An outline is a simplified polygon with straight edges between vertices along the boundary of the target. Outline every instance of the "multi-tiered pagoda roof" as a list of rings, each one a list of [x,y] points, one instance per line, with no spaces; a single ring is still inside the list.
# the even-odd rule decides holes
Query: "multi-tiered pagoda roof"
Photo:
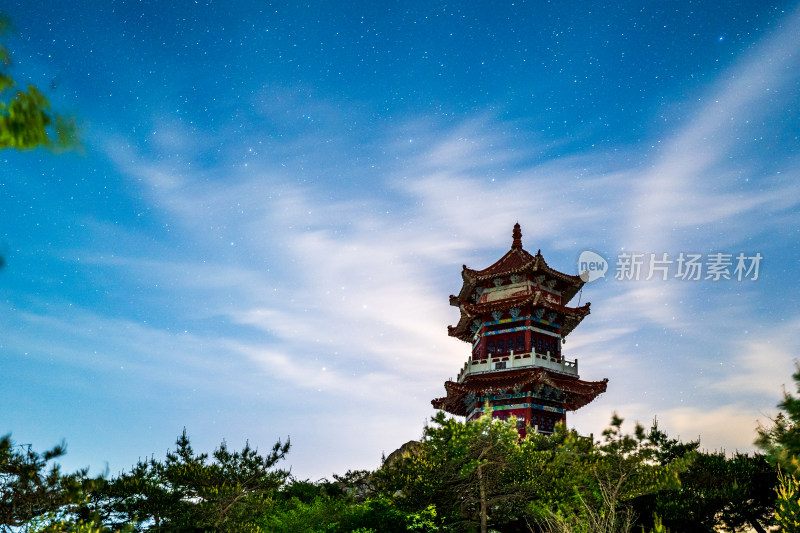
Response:
[[[528,386],[536,387],[544,385],[563,392],[564,396],[563,409],[573,411],[588,404],[600,394],[606,391],[608,379],[597,382],[584,381],[571,376],[563,375],[543,368],[523,369],[525,368],[501,372],[476,374],[463,382],[448,381],[444,383],[447,396],[431,401],[434,408],[443,410],[455,415],[466,416],[470,403],[465,401],[470,395],[481,395],[491,391],[513,389]]]
[[[552,268],[545,262],[540,249],[535,256],[523,249],[521,241],[521,228],[517,223],[514,228],[512,247],[506,254],[488,268],[481,270],[475,270],[463,265],[462,272],[463,285],[457,296],[450,295],[450,305],[459,307],[461,315],[457,326],[448,326],[448,334],[466,342],[472,342],[474,334],[470,329],[471,322],[482,315],[498,311],[506,311],[524,306],[540,307],[560,314],[564,317],[561,334],[565,337],[591,312],[589,302],[579,307],[567,307],[566,305],[580,290],[585,283],[580,276],[567,275]],[[538,280],[539,284],[527,284],[508,290],[508,294],[500,298],[489,299],[480,295],[484,285],[491,285],[493,280],[513,277],[530,280]]]
[[[607,380],[592,382],[579,379],[577,360],[569,361],[562,356],[561,347],[565,337],[590,313],[590,303],[570,308],[568,304],[585,284],[580,276],[562,273],[549,266],[539,250],[534,256],[522,247],[520,225],[515,224],[511,249],[491,266],[481,270],[472,269],[464,265],[462,271],[462,286],[457,296],[450,296],[450,304],[459,308],[460,316],[457,325],[448,327],[449,335],[471,344],[472,354],[456,380],[445,382],[446,396],[432,401],[433,407],[471,419],[484,409],[481,402],[491,402],[494,416],[515,416],[529,426],[544,427],[547,433],[556,421],[565,421],[565,412],[575,410],[587,404],[607,389]]]

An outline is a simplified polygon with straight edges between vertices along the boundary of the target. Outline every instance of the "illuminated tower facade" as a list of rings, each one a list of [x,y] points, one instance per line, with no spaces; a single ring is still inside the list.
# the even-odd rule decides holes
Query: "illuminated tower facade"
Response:
[[[461,311],[458,325],[448,327],[448,334],[472,345],[471,354],[455,381],[445,381],[446,396],[431,401],[435,408],[473,420],[481,416],[488,402],[494,418],[516,417],[519,431],[523,438],[530,429],[543,433],[553,433],[555,423],[566,422],[566,413],[586,405],[607,389],[607,379],[594,382],[580,380],[578,373],[578,360],[567,360],[562,353],[562,343],[589,312],[590,303],[575,308],[567,305],[583,286],[580,276],[567,275],[549,267],[539,251],[535,257],[522,248],[520,225],[515,224],[511,250],[485,270],[474,270],[464,266],[462,272],[463,285],[458,296],[450,296],[450,303]]]

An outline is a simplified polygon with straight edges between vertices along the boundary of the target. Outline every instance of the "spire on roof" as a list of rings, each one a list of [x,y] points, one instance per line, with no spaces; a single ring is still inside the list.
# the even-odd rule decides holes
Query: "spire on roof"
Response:
[[[511,248],[514,249],[522,249],[521,235],[521,229],[519,223],[516,223],[514,226],[512,236],[513,236],[513,240]]]

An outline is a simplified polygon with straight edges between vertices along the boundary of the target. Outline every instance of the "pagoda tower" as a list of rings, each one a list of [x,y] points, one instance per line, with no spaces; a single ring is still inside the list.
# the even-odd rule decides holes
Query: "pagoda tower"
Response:
[[[450,304],[459,308],[460,318],[457,325],[448,327],[449,335],[471,344],[472,354],[460,372],[456,381],[445,381],[446,396],[431,401],[435,408],[473,420],[481,416],[488,401],[493,417],[505,419],[516,415],[520,436],[524,437],[531,428],[541,433],[553,433],[555,423],[566,422],[566,412],[576,410],[590,402],[606,390],[608,379],[594,382],[580,380],[578,373],[578,361],[565,359],[561,348],[567,335],[589,314],[589,303],[579,307],[567,307],[569,302],[583,286],[580,276],[567,275],[549,267],[539,251],[535,256],[522,248],[520,224],[514,224],[512,248],[494,264],[483,270],[473,270],[464,265],[462,271],[463,285],[458,296],[450,296]]]

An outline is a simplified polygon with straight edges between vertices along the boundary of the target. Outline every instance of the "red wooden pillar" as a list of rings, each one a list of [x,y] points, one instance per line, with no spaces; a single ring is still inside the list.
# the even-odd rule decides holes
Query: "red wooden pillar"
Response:
[[[529,315],[525,321],[525,327],[526,325],[525,333],[526,353],[533,351],[533,347],[531,342],[532,340],[532,332],[530,328],[531,326],[531,321]]]

